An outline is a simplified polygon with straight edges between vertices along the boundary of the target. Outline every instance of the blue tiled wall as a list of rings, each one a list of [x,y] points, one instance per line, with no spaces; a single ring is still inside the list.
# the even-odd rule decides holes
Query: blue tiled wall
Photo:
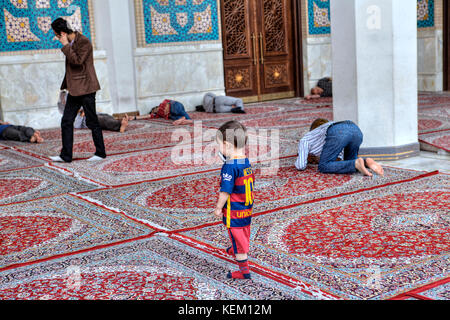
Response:
[[[208,41],[219,40],[219,29],[217,0],[142,0],[143,4],[145,27],[145,40],[147,44],[179,42]]]
[[[73,15],[77,8],[80,8],[81,14],[82,33],[91,39],[90,26],[88,4],[88,0],[73,0],[68,7],[62,8],[58,6],[58,0],[49,0],[50,8],[37,8],[36,4],[40,0],[26,0],[27,8],[21,8],[14,5],[11,0],[0,0],[1,7],[0,14],[0,52],[56,49],[61,47],[60,41],[55,40],[55,35],[50,28],[46,33],[38,26],[38,18],[46,17],[52,21],[59,17],[65,17]],[[32,40],[21,41],[20,33],[11,21],[6,21],[5,16],[8,13],[15,18],[28,18],[29,28],[25,25],[25,29],[34,36]],[[8,36],[8,32],[17,34],[13,41]]]

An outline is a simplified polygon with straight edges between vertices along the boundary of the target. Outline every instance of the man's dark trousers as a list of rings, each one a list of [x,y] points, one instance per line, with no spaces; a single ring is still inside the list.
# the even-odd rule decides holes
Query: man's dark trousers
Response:
[[[1,136],[4,140],[8,140],[24,142],[29,142],[32,136],[34,135],[35,131],[34,129],[30,127],[22,126],[10,125],[2,132]]]
[[[318,168],[321,173],[334,173],[339,174],[352,173],[356,172],[355,162],[358,157],[359,150],[363,140],[363,135],[359,127],[351,121],[343,121],[331,125],[328,129],[327,134],[321,155]],[[343,149],[344,151],[344,161],[336,161]]]
[[[73,155],[73,138],[74,126],[73,128],[74,121],[80,108],[83,107],[86,117],[86,125],[91,130],[94,143],[96,150],[95,155],[102,158],[106,158],[106,154],[103,137],[102,130],[100,126],[96,112],[96,108],[95,99],[96,93],[94,93],[78,96],[74,96],[68,95],[64,112],[61,123],[63,147],[60,156],[65,162],[71,162]]]

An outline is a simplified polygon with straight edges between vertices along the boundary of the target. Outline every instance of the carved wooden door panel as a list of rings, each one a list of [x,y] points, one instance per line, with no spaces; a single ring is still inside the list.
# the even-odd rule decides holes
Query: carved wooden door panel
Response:
[[[225,84],[227,95],[241,97],[247,102],[261,101],[294,96],[294,72],[292,48],[292,33],[291,0],[222,0],[221,2]]]
[[[291,97],[295,96],[294,89],[294,77],[292,27],[291,4],[291,0],[257,0],[257,2],[263,4],[258,6],[259,29],[258,33],[259,37],[260,57],[260,100],[267,100]]]
[[[226,91],[227,95],[238,97],[257,97],[258,93],[258,68],[256,46],[256,35],[254,30],[256,20],[253,0],[221,0],[222,24],[222,29],[224,60],[224,74]]]

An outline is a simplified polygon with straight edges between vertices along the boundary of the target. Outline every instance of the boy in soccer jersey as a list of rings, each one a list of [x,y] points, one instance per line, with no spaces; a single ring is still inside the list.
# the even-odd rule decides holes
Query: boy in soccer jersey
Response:
[[[239,267],[239,271],[229,272],[226,277],[236,279],[249,279],[251,278],[247,254],[249,250],[250,230],[253,202],[253,194],[255,177],[249,161],[245,154],[245,146],[247,142],[247,136],[246,129],[243,125],[236,121],[229,121],[220,127],[217,133],[217,141],[222,158],[225,162],[221,171],[221,181],[219,197],[214,213],[218,218],[222,217],[223,222],[227,229],[231,242],[231,246],[226,250],[228,254],[234,255]]]

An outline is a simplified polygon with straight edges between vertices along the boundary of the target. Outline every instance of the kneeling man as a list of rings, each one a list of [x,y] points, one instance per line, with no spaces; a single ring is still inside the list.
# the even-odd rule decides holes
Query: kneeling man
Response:
[[[318,119],[313,122],[310,131],[301,140],[299,144],[298,155],[295,165],[298,170],[305,170],[308,162],[318,164],[318,168],[321,173],[335,173],[340,174],[353,173],[358,171],[367,176],[373,176],[369,169],[373,170],[377,175],[384,175],[383,167],[370,158],[364,159],[358,157],[359,148],[363,140],[363,135],[358,126],[351,121],[331,122],[325,119]]]

